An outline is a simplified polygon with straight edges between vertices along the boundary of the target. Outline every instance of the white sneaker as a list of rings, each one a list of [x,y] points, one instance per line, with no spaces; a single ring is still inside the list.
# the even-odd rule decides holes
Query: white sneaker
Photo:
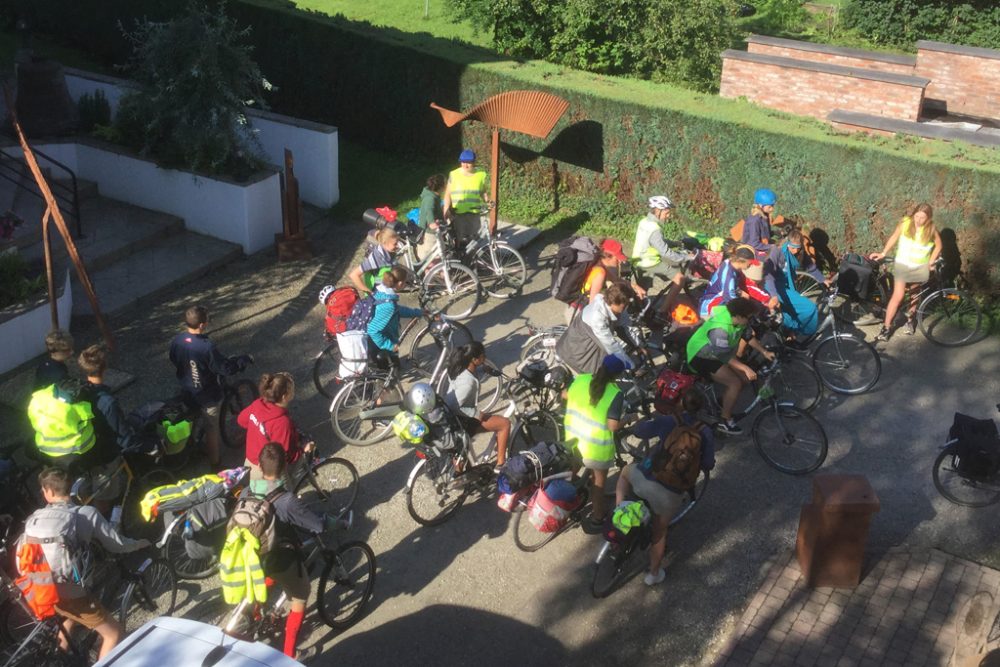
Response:
[[[655,576],[651,573],[647,573],[644,578],[644,583],[648,586],[653,586],[659,584],[664,581],[665,577],[665,570],[662,568],[660,568]]]

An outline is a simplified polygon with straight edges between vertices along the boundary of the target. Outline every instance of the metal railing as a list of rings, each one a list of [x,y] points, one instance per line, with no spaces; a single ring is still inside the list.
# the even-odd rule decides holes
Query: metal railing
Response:
[[[49,179],[49,183],[53,196],[63,210],[69,211],[75,220],[76,238],[82,238],[82,225],[80,211],[77,178],[74,172],[64,164],[39,150],[33,149],[35,156],[46,163],[47,167],[55,169],[68,175],[68,179],[61,180]],[[37,185],[29,168],[23,159],[13,156],[0,149],[0,177],[14,184],[16,188],[28,193],[44,202],[44,198]]]

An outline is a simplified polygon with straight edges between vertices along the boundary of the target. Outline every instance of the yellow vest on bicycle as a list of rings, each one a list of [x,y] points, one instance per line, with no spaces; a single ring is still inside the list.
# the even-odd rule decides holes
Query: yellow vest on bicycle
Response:
[[[73,401],[58,390],[58,385],[51,385],[33,392],[28,407],[28,416],[35,433],[35,441],[38,451],[46,456],[55,457],[84,454],[92,449],[96,441],[96,437],[93,425],[94,416],[91,404],[86,401]]]
[[[607,385],[601,398],[596,405],[591,406],[589,390],[593,374],[584,374],[576,377],[567,392],[566,414],[564,424],[567,440],[575,439],[577,448],[582,458],[597,461],[610,461],[614,459],[615,449],[613,434],[607,424],[608,414],[615,398],[621,390],[612,382]]]
[[[462,214],[471,213],[481,213],[484,204],[482,194],[485,189],[487,175],[485,171],[479,170],[468,174],[460,167],[449,172],[449,191],[451,199],[451,209],[456,213]]]

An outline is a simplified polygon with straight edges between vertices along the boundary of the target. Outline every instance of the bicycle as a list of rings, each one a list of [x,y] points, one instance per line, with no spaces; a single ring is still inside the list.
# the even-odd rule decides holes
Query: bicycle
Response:
[[[303,541],[302,549],[308,553],[303,564],[311,578],[318,570],[320,574],[316,608],[324,623],[335,630],[342,631],[357,623],[363,616],[373,593],[376,574],[375,555],[369,545],[362,541],[337,542],[335,537],[329,543],[321,533]],[[244,599],[231,610],[226,611],[212,621],[228,635],[249,641],[278,640],[284,635],[284,607],[289,598],[283,591],[278,597],[269,596],[264,606]],[[353,513],[349,511],[338,519],[338,530],[349,530],[353,523]],[[271,588],[274,582],[266,577],[267,588]]]
[[[222,389],[223,397],[219,407],[219,427],[222,441],[228,448],[244,448],[246,431],[237,422],[238,415],[255,400],[259,397],[259,391],[256,383],[246,378],[242,378],[232,381],[228,376],[218,375],[219,383]]]
[[[928,281],[914,288],[911,294],[904,297],[904,304],[908,301],[918,303],[915,315],[917,326],[929,341],[945,347],[955,347],[979,342],[988,332],[988,327],[980,305],[967,291],[959,286],[965,283],[964,275],[960,272],[952,280],[944,277],[945,262],[943,258],[937,258]],[[871,292],[865,299],[845,295],[846,299],[840,306],[838,313],[844,319],[859,325],[871,317],[873,323],[882,321],[893,289],[893,277],[888,268],[893,262],[893,258],[885,258],[877,262],[872,262],[873,266],[880,267]],[[907,312],[902,307],[896,317]]]
[[[469,242],[465,249],[465,256],[469,259],[468,264],[476,273],[481,285],[490,296],[500,299],[509,299],[521,294],[526,280],[527,268],[523,256],[508,242],[503,240],[503,233],[490,234],[488,220],[484,215],[479,238]]]
[[[427,416],[432,432],[424,442],[416,445],[417,462],[408,477],[405,488],[408,513],[418,523],[425,526],[434,526],[443,523],[455,514],[472,492],[488,493],[495,489],[496,434],[493,434],[482,454],[476,456],[471,447],[471,438],[460,421],[447,407],[442,404],[434,411],[440,414]],[[502,416],[511,419],[511,433],[507,453],[508,458],[541,442],[558,442],[562,431],[561,421],[545,410],[534,411],[520,407],[519,398],[538,390],[519,379],[504,383],[504,392],[509,404]]]
[[[757,371],[759,379],[752,385],[756,390],[756,395],[750,404],[732,415],[735,421],[740,421],[761,407],[751,426],[751,435],[757,450],[766,462],[779,471],[793,475],[802,475],[814,471],[822,465],[828,453],[828,439],[822,426],[809,412],[779,398],[773,385],[784,361],[777,355],[773,362]],[[692,389],[702,392],[708,413],[702,421],[709,423],[720,422],[721,401],[717,397],[713,381],[700,378]]]
[[[949,439],[941,446],[932,468],[933,483],[938,492],[950,502],[967,507],[981,508],[1000,502],[1000,470],[997,465],[1000,460],[1000,439],[995,422],[991,419],[977,420],[956,413],[954,422],[949,433]]]
[[[631,563],[634,554],[645,551],[652,543],[651,515],[649,520],[627,532],[622,543],[606,541],[601,547],[595,560],[595,567],[591,587],[592,596],[599,599],[606,597],[628,579],[639,573],[642,569],[633,571]],[[649,504],[645,500],[639,499],[648,510],[652,514]]]

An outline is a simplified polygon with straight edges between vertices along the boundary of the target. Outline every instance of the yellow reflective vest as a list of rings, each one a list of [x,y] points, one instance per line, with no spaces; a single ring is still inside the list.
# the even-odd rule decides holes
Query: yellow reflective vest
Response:
[[[485,189],[487,174],[481,170],[468,174],[459,167],[449,173],[449,190],[451,201],[451,208],[457,213],[480,213],[483,207],[483,199],[482,194]]]
[[[916,238],[909,238],[906,233],[913,224],[911,221],[901,233],[899,238],[897,251],[895,258],[896,263],[912,268],[917,268],[925,266],[929,263],[932,252],[935,245],[933,235],[929,241],[925,243]],[[920,230],[914,230],[914,234],[919,234]]]
[[[632,252],[632,257],[640,268],[650,268],[660,263],[661,257],[658,251],[650,243],[650,238],[653,233],[661,229],[660,224],[657,220],[648,215],[640,220],[637,228],[635,241]]]
[[[57,392],[57,385],[51,385],[33,392],[28,407],[28,416],[35,431],[35,441],[38,452],[48,456],[55,457],[84,454],[94,447],[96,439],[93,425],[94,415],[91,403],[84,401],[72,403]]]
[[[258,554],[260,543],[246,528],[236,527],[229,532],[220,558],[220,578],[222,582],[224,602],[233,606],[246,598],[249,602],[265,603],[267,598],[265,575]]]
[[[575,439],[577,448],[582,458],[597,461],[613,461],[615,454],[613,434],[607,424],[608,415],[613,401],[620,391],[613,382],[608,384],[601,399],[596,406],[590,406],[589,387],[593,377],[590,373],[576,377],[568,391],[566,413],[564,424],[567,440]]]

